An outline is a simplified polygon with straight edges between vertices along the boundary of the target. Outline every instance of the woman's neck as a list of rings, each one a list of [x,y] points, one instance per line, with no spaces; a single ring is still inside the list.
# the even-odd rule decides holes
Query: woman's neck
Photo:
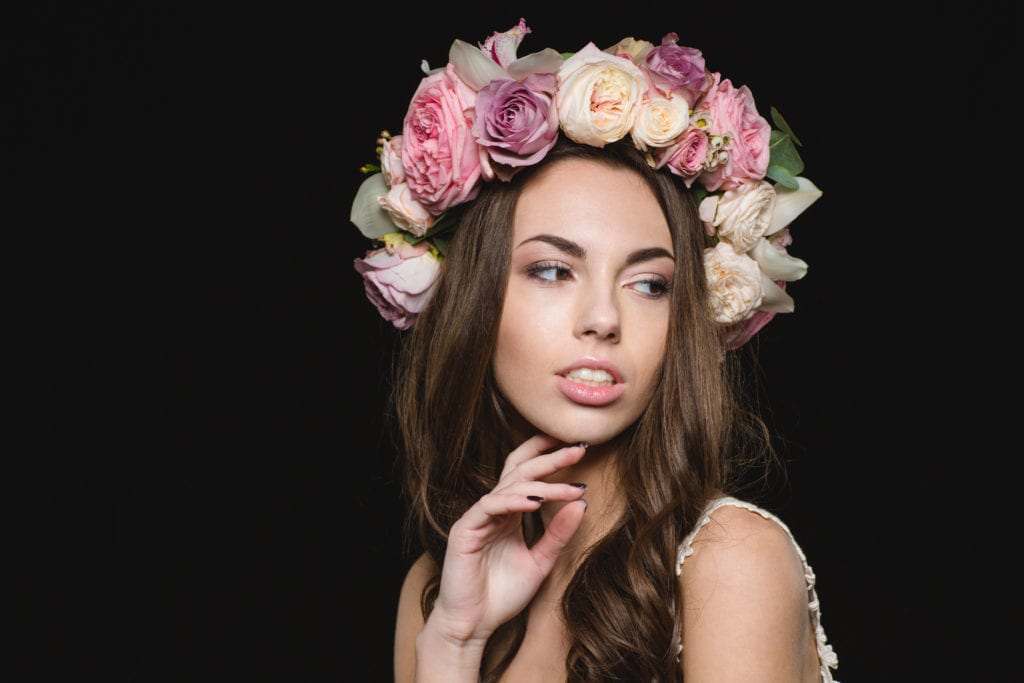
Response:
[[[608,533],[620,518],[625,502],[616,462],[621,453],[621,446],[615,442],[598,446],[589,447],[584,457],[576,464],[546,479],[547,481],[571,483],[580,482],[588,486],[583,497],[587,502],[587,510],[581,526],[561,555],[554,572],[572,574],[585,550]],[[541,518],[546,526],[564,503],[548,503],[541,508]]]

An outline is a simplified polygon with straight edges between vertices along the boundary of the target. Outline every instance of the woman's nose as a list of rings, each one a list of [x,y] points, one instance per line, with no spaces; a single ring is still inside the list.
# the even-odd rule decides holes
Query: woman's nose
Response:
[[[576,325],[576,336],[594,336],[600,339],[618,341],[621,335],[621,318],[617,303],[613,292],[604,288],[595,288],[582,294],[580,299]]]

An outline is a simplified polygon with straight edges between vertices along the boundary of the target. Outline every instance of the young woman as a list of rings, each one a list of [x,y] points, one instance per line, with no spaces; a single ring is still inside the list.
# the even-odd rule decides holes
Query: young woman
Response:
[[[770,439],[757,415],[743,408],[734,351],[778,312],[793,310],[784,282],[801,278],[807,266],[787,253],[789,222],[820,194],[791,161],[768,182],[769,128],[747,92],[705,68],[702,54],[667,35],[660,45],[628,39],[602,51],[591,43],[567,58],[552,49],[519,60],[515,51],[529,29],[522,23],[476,46],[455,41],[447,67],[428,72],[410,104],[401,136],[381,138],[380,169],[364,183],[353,206],[353,223],[382,246],[355,260],[371,302],[405,334],[394,384],[395,425],[400,431],[406,491],[420,551],[402,586],[395,633],[394,668],[397,681],[830,681],[837,662],[821,626],[813,572],[785,524],[769,511],[729,494],[752,455],[770,453]]]

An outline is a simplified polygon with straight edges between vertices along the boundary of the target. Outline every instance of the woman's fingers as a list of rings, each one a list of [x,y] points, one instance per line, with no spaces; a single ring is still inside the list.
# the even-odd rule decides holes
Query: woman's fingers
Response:
[[[554,447],[560,443],[557,439],[546,434],[540,433],[528,439],[517,447],[507,456],[503,470],[502,475],[503,476],[512,469]]]
[[[482,528],[492,522],[494,517],[537,510],[543,502],[561,502],[577,500],[583,495],[584,489],[571,484],[534,481],[516,482],[501,490],[488,493],[469,509],[460,521],[467,530]]]
[[[583,443],[569,445],[549,452],[544,452],[561,442],[544,435],[537,435],[545,437],[544,441],[535,436],[510,453],[502,472],[502,480],[511,477],[519,479],[539,479],[550,475],[577,462],[584,455],[587,446]]]
[[[549,573],[553,567],[560,553],[570,541],[582,522],[587,505],[583,498],[579,498],[565,505],[554,515],[541,538],[532,546],[531,552],[539,569],[545,574]]]

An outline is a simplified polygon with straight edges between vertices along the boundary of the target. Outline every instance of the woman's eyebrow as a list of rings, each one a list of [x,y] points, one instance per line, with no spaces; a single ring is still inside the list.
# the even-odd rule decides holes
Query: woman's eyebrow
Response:
[[[529,238],[520,243],[516,248],[533,241],[540,241],[551,245],[571,256],[578,258],[586,258],[586,251],[578,244],[570,240],[550,234],[541,234]]]
[[[629,265],[664,257],[668,258],[674,261],[674,257],[670,252],[663,248],[659,247],[652,247],[639,250],[633,252],[628,255],[626,262]]]
[[[518,247],[533,241],[540,241],[551,245],[571,256],[582,259],[586,259],[586,250],[576,242],[557,236],[549,234],[541,234],[529,238],[520,243]],[[668,258],[674,261],[674,256],[666,249],[659,247],[651,247],[634,251],[627,256],[626,263],[631,265],[660,258]]]

